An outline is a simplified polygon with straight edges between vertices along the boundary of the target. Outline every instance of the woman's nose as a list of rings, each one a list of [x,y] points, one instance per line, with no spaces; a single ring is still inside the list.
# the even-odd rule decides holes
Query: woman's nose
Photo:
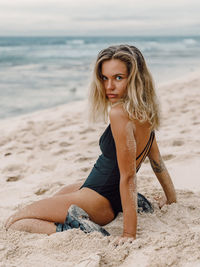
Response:
[[[106,89],[110,89],[110,90],[114,89],[114,83],[110,78],[108,81],[107,79],[107,84]]]

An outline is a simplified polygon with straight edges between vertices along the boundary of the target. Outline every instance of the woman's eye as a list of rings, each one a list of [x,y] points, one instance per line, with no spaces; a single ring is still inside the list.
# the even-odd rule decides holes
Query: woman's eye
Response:
[[[104,75],[102,78],[103,81],[107,80],[107,79]]]
[[[116,76],[116,80],[121,80],[123,78],[120,76]]]

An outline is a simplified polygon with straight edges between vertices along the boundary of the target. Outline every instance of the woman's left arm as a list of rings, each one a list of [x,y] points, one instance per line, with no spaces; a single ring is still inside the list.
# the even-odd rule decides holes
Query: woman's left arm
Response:
[[[162,187],[165,194],[165,196],[155,198],[158,201],[160,208],[164,205],[173,203],[177,201],[176,198],[176,193],[172,180],[168,171],[165,165],[159,150],[156,139],[155,137],[150,151],[148,156],[151,164],[151,166],[156,176]]]
[[[137,198],[136,175],[136,143],[134,135],[134,127],[133,122],[130,121],[122,108],[116,107],[112,108],[109,114],[111,126],[112,133],[115,141],[117,155],[117,159],[120,173],[120,193],[122,205],[123,213],[123,237],[127,237],[136,238],[137,222]]]

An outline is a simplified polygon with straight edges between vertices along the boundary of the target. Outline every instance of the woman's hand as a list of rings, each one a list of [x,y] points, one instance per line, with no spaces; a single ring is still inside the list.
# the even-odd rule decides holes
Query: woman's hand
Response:
[[[169,204],[168,203],[167,199],[165,195],[161,195],[163,196],[158,196],[153,198],[157,201],[159,208],[162,208],[165,204]]]
[[[116,247],[122,245],[126,243],[131,243],[136,239],[133,237],[127,236],[124,234],[121,236],[117,237],[115,241],[114,242],[114,246]]]

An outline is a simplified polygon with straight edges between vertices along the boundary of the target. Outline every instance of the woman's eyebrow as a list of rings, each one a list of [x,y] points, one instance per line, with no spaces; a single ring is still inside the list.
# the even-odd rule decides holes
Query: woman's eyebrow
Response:
[[[120,76],[125,75],[127,74],[124,73],[119,73],[112,75],[115,76],[122,75]]]
[[[113,75],[112,76],[112,77],[119,76],[126,76],[126,74],[124,73],[117,73]],[[102,73],[103,74],[101,75],[106,77],[107,76]]]

